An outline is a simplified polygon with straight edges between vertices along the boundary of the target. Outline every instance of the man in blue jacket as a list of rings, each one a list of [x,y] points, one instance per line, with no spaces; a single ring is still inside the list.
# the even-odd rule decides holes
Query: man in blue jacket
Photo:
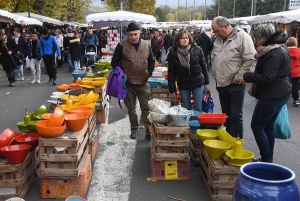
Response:
[[[46,83],[56,85],[56,81],[57,75],[56,77],[57,71],[57,70],[55,66],[55,51],[56,51],[58,56],[58,60],[61,60],[61,53],[55,38],[54,36],[51,36],[46,28],[45,28],[41,30],[40,35],[41,33],[40,42],[40,53],[45,65],[47,73],[49,77],[49,81]]]

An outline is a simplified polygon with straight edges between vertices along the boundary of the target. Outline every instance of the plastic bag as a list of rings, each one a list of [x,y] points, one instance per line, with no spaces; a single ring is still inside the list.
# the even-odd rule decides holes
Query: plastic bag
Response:
[[[159,113],[168,115],[169,111],[169,108],[171,104],[169,102],[154,98],[154,99],[148,101],[148,103],[150,111],[157,112]]]
[[[214,109],[214,102],[213,98],[209,97],[207,102],[204,102],[203,100],[202,105],[202,111],[206,113],[213,113]]]
[[[286,139],[291,138],[290,126],[289,123],[288,110],[286,105],[284,105],[281,109],[279,114],[278,114],[277,118],[275,122],[274,128],[275,138],[280,139]]]

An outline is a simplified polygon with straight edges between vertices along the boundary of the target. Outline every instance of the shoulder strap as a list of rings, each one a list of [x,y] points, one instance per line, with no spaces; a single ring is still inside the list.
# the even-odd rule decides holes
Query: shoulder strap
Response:
[[[121,109],[122,109],[122,107],[120,103],[120,101],[122,97],[120,96],[122,96],[123,84],[123,75],[122,77],[121,73],[119,69],[118,76],[118,102]]]

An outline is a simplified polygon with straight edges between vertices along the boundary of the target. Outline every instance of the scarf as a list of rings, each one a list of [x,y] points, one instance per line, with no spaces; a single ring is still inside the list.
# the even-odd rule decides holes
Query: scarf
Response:
[[[270,50],[278,48],[280,48],[285,44],[270,44],[272,45],[264,46],[260,46],[256,48],[256,52],[254,57],[255,59],[250,68],[250,71],[253,72],[254,72],[257,64],[258,59],[262,56],[266,55]]]
[[[190,71],[190,55],[189,51],[191,47],[191,45],[188,45],[188,46],[183,49],[183,48],[178,47],[177,50],[179,60],[181,65],[186,68]]]

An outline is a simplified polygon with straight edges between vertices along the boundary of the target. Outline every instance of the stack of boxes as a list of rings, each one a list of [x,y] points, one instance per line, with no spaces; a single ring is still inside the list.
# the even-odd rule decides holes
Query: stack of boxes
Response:
[[[11,164],[5,159],[0,159],[0,200],[5,200],[14,197],[19,197],[24,198],[31,188],[34,183],[36,182],[37,178],[37,170],[39,162],[38,153],[38,146],[36,149],[28,153],[23,163],[19,164]]]
[[[189,139],[189,126],[179,127],[172,125],[166,125],[157,123],[153,123],[150,127],[152,135],[151,150],[151,157],[150,155],[151,164],[152,180],[188,180],[190,171],[190,159],[188,151]]]
[[[96,141],[92,141],[95,131],[95,123],[96,115],[95,111],[88,119],[83,127],[80,131],[72,132],[67,130],[59,137],[51,138],[39,137],[39,154],[40,164],[39,175],[41,179],[41,198],[66,198],[71,195],[84,196],[88,188],[90,181],[91,181],[92,169],[91,161],[93,160],[93,152]]]

